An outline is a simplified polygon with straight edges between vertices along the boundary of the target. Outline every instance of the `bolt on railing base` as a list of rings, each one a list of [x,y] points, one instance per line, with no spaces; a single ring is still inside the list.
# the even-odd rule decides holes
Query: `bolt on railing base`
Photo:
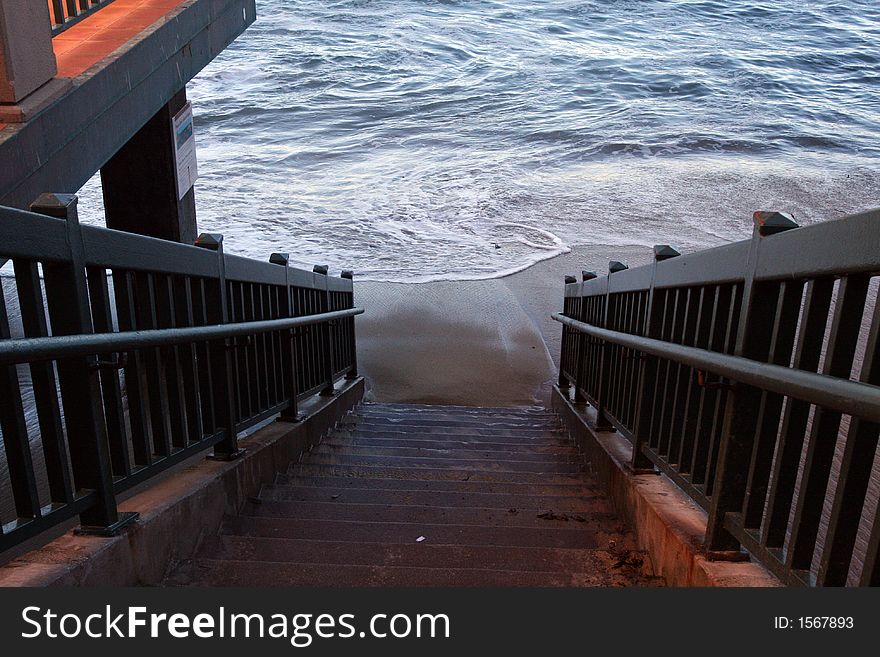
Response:
[[[724,551],[707,551],[706,555],[709,561],[732,562],[743,562],[750,561],[750,555],[746,552],[735,550],[728,550]]]
[[[216,461],[227,462],[236,460],[240,458],[245,454],[247,450],[243,448],[240,448],[235,451],[230,453],[213,453],[206,456],[206,459]]]
[[[96,526],[82,525],[73,530],[75,535],[109,537],[117,535],[128,526],[136,522],[139,517],[139,513],[135,512],[120,512],[118,521],[108,526]]]

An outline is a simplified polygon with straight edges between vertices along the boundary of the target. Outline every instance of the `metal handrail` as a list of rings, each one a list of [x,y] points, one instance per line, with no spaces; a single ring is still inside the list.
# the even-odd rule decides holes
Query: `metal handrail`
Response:
[[[601,328],[575,320],[560,313],[550,315],[553,319],[575,330],[593,337],[719,375],[732,380],[771,392],[786,395],[842,413],[866,419],[875,422],[880,422],[880,387],[854,381],[752,360],[746,358],[663,341]]]
[[[352,317],[365,313],[361,307],[337,311],[289,318],[181,328],[170,328],[147,330],[16,339],[0,341],[0,363],[5,365],[56,360],[71,357],[175,345],[257,334],[306,326]]]

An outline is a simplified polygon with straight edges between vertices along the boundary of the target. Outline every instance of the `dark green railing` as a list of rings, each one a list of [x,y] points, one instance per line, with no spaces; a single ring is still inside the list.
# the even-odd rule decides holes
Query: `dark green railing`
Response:
[[[332,394],[338,379],[357,377],[354,316],[363,311],[354,308],[351,274],[331,278],[323,266],[310,272],[289,267],[286,254],[273,254],[267,263],[224,254],[222,235],[204,235],[192,246],[77,223],[75,195],[45,195],[27,212],[0,207],[0,264],[11,261],[11,276],[0,276],[0,434],[4,452],[0,472],[0,552],[79,514],[84,531],[111,533],[131,519],[117,510],[116,496],[186,458],[213,447],[213,458],[232,459],[239,455],[238,436],[243,431],[277,415],[296,421],[298,401],[314,394]]]
[[[742,558],[744,548],[789,585],[880,585],[880,514],[875,487],[880,475],[875,467],[880,424],[880,303],[877,298],[880,269],[880,210],[803,228],[782,213],[756,213],[753,239],[685,256],[668,246],[655,247],[655,264],[630,270],[621,262],[611,262],[607,277],[585,271],[580,282],[569,276],[563,313],[554,317],[564,324],[559,385],[578,402],[595,405],[597,430],[616,430],[632,442],[632,470],[641,474],[660,469],[709,514],[705,548],[710,558]]]

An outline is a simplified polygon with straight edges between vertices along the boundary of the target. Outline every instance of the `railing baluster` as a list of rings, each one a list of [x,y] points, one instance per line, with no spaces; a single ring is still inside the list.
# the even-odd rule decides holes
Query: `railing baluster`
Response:
[[[187,406],[184,388],[184,368],[180,356],[179,347],[174,346],[156,350],[165,373],[164,380],[167,386],[167,416],[170,429],[170,443],[172,452],[186,447],[188,442],[188,429]],[[174,281],[172,276],[157,276],[155,280],[155,296],[157,324],[159,328],[173,328],[178,326],[176,311]]]
[[[842,586],[846,584],[856,543],[856,539],[870,482],[880,434],[880,424],[852,417],[847,435],[831,508],[828,529],[819,565],[817,584],[823,586]],[[880,296],[875,302],[859,381],[880,387]],[[862,576],[862,583],[868,585],[876,575],[870,574],[877,555],[877,544],[880,528],[875,521],[868,543],[869,549],[864,568],[869,577]]]
[[[217,429],[225,429],[225,434],[222,440],[215,444],[211,458],[218,460],[232,460],[242,456],[243,451],[238,445],[237,419],[236,415],[237,401],[236,383],[233,372],[232,339],[213,340],[210,346],[210,353],[213,403],[216,413]],[[204,291],[205,295],[206,323],[210,325],[228,324],[228,310],[226,270],[223,246],[223,236],[219,234],[203,234],[195,241],[195,246],[217,252],[217,279],[208,280]]]
[[[59,404],[55,368],[51,362],[37,362],[29,364],[47,476],[51,501],[57,503],[71,503],[74,498],[73,483],[69,467],[68,447],[65,438]],[[37,262],[15,260],[14,267],[23,329],[26,337],[45,337],[49,335],[45,306]]]
[[[355,319],[351,318],[345,321],[347,328],[348,349],[347,362],[350,365],[346,377],[349,381],[358,378],[358,367],[356,343]],[[346,308],[354,308],[354,302],[353,283],[352,286],[352,291],[346,294]],[[345,270],[341,272],[341,278],[353,282],[353,272],[350,270]]]
[[[136,518],[138,514],[120,514],[117,509],[112,476],[110,457],[97,370],[94,366],[95,356],[65,358],[58,361],[58,372],[75,485],[79,488],[95,490],[98,502],[80,515],[84,530],[105,534],[115,532]],[[69,262],[44,264],[43,270],[53,335],[71,335],[88,334],[93,332],[85,270],[83,242],[76,210],[76,196],[44,194],[31,206],[33,211],[65,220],[69,249]]]
[[[803,478],[796,498],[786,563],[791,570],[808,570],[811,565],[830,473],[841,419],[841,413],[819,407],[814,414],[803,469]],[[850,378],[869,281],[869,276],[854,274],[840,280],[825,360],[823,366],[823,374],[840,378]]]
[[[324,386],[320,393],[323,396],[331,396],[335,394],[334,381],[334,360],[332,335],[334,327],[330,321],[320,324],[320,340],[319,344],[320,364],[320,369]],[[318,292],[316,313],[321,313],[330,311],[330,293],[327,281],[328,267],[320,265],[316,265],[313,270],[315,274],[324,277],[315,281],[323,283]]]
[[[288,402],[288,406],[282,411],[279,419],[283,421],[296,422],[300,420],[298,409],[298,385],[299,381],[298,354],[298,341],[295,336],[295,330],[281,331],[280,340],[280,367],[282,371],[282,380],[284,384],[283,396]],[[290,284],[289,261],[289,253],[272,253],[269,261],[274,264],[285,267],[285,285],[280,296],[279,315],[283,317],[293,317],[297,316],[294,300],[295,290]]]
[[[154,348],[145,351],[144,359],[146,379],[149,392],[149,412],[153,434],[153,445],[154,453],[165,458],[172,453],[171,428],[167,385],[168,381],[162,349]],[[135,289],[135,310],[138,328],[149,330],[159,328],[157,313],[157,301],[155,277],[152,273],[135,273],[134,277]]]
[[[124,366],[124,355],[115,353],[105,353],[98,356],[104,360],[100,372],[100,378],[110,451],[112,469],[115,476],[128,476],[131,472],[128,439],[128,432],[126,427],[122,394],[119,378],[119,370]],[[109,289],[106,270],[102,267],[90,267],[87,271],[87,278],[89,287],[94,328],[97,333],[112,333],[114,330]]]
[[[140,466],[149,466],[153,461],[153,438],[152,425],[149,419],[148,410],[150,406],[149,388],[142,353],[139,349],[129,353],[124,369],[129,419],[131,429],[134,464]],[[137,326],[134,289],[131,272],[114,269],[113,276],[119,327],[123,331],[135,330]]]
[[[691,476],[690,481],[697,486],[704,485],[713,448],[713,439],[721,390],[711,389],[704,385],[700,386],[699,403],[695,433],[697,438],[689,471]],[[726,326],[723,322],[729,318],[733,304],[734,286],[716,286],[714,295],[710,333],[707,345],[707,350],[719,352],[723,350]]]
[[[195,348],[199,362],[197,373],[202,424],[205,434],[213,435],[219,430],[218,411],[214,402],[214,383],[212,369],[212,347],[210,342],[206,341],[195,344]],[[206,287],[209,283],[203,278],[193,281],[191,288],[191,302],[194,325],[199,326],[208,326],[208,312],[206,302],[207,296]]]
[[[693,368],[686,368],[684,391],[684,407],[681,420],[680,447],[677,460],[681,474],[690,474],[693,456],[698,438],[699,386],[696,381],[698,375]],[[711,322],[714,310],[715,288],[701,287],[699,295],[698,308],[692,345],[704,349],[708,347],[708,338],[711,327]],[[710,307],[710,297],[712,302]]]
[[[187,443],[195,443],[201,440],[204,432],[203,419],[205,400],[201,398],[200,391],[209,388],[201,386],[199,370],[206,366],[196,344],[188,343],[179,346],[179,351],[187,428]],[[187,276],[175,281],[171,280],[171,295],[175,307],[174,314],[176,325],[183,327],[191,327],[196,326],[193,298],[193,280]]]
[[[764,511],[771,467],[777,440],[777,436],[783,403],[783,395],[765,392],[761,396],[761,401],[757,411],[756,435],[750,464],[743,510],[743,526],[749,528],[759,528]],[[803,282],[799,281],[783,282],[776,309],[774,313],[776,317],[770,338],[769,362],[786,366],[790,364],[799,314],[803,295]]]
[[[740,543],[725,527],[726,513],[741,510],[745,495],[750,459],[754,447],[757,422],[754,410],[760,404],[761,392],[755,387],[739,384],[734,391],[728,391],[722,423],[716,470],[708,482],[713,482],[711,492],[711,505],[706,536],[706,549],[717,558],[727,553],[739,553]],[[736,332],[734,354],[762,362],[768,362],[770,347],[769,337],[772,333],[780,286],[778,282],[760,283],[755,281],[759,250],[764,239],[770,239],[764,227],[763,216],[756,212],[754,229],[745,271],[742,298]],[[787,221],[785,229],[797,227],[793,221]]]
[[[767,506],[765,510],[761,536],[762,543],[771,548],[781,548],[786,536],[793,495],[810,412],[810,404],[800,400],[788,398],[783,416],[778,447],[770,480]],[[833,279],[827,278],[811,281],[807,283],[803,310],[792,364],[794,368],[814,372],[818,369],[821,356],[825,331],[833,293]]]
[[[1,365],[0,370],[0,425],[15,509],[18,519],[33,519],[41,516],[40,504],[24,412],[17,368],[15,365]],[[11,336],[2,280],[0,278],[0,340],[10,339]]]

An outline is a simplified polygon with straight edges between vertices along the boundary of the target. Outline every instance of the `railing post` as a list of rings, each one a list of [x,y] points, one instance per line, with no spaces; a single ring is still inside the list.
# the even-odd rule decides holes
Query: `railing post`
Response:
[[[224,461],[233,460],[240,457],[245,451],[238,447],[237,434],[237,415],[238,401],[233,361],[234,340],[228,338],[214,341],[209,345],[213,406],[217,414],[216,423],[227,432],[225,437],[214,446],[214,451],[208,458]],[[212,286],[206,282],[205,293],[205,302],[208,325],[223,325],[229,323],[229,316],[223,245],[223,235],[203,233],[195,242],[195,246],[216,252],[218,265],[216,283]]]
[[[322,349],[322,356],[321,361],[326,385],[320,392],[320,396],[333,396],[335,392],[333,377],[335,367],[333,349],[333,331],[335,327],[332,322],[323,322],[320,326]],[[323,276],[324,294],[320,297],[319,312],[325,313],[330,311],[330,292],[327,280],[329,268],[325,265],[314,265],[313,273]]]
[[[602,351],[597,406],[596,430],[613,432],[617,430],[610,421],[605,410],[609,389],[610,371],[612,366],[611,361],[611,350],[607,342],[603,341],[601,347]],[[608,328],[610,321],[610,280],[613,273],[628,269],[627,265],[619,261],[609,261],[609,273],[606,277],[606,291],[604,297],[603,328]]]
[[[578,331],[574,332],[577,341],[576,354],[576,366],[575,375],[574,398],[573,403],[578,404],[586,404],[587,401],[581,389],[584,375],[586,352],[586,346],[590,337]],[[579,321],[586,322],[586,304],[582,293],[580,299],[579,311],[576,318]],[[582,271],[582,283],[597,278],[597,273],[590,271]]]
[[[97,355],[59,359],[57,368],[75,488],[95,490],[98,502],[80,515],[82,533],[112,535],[137,518],[136,512],[119,514],[114,491],[110,452],[103,409]],[[70,261],[61,263],[43,263],[43,272],[51,326],[53,335],[77,335],[94,333],[87,285],[83,243],[76,209],[77,199],[76,195],[42,194],[31,206],[31,211],[60,219],[66,222]]]
[[[746,491],[757,426],[757,416],[755,409],[760,405],[761,391],[750,386],[739,384],[728,391],[723,417],[715,477],[712,487],[705,546],[710,558],[720,560],[743,559],[740,543],[724,526],[726,513],[741,511]],[[775,212],[755,212],[754,217],[754,230],[745,271],[734,355],[766,362],[769,352],[769,337],[774,322],[777,302],[776,295],[761,294],[755,280],[755,275],[760,247],[764,238],[798,226],[787,214]]]
[[[571,385],[569,380],[564,371],[565,359],[571,338],[572,334],[572,330],[567,326],[563,324],[562,329],[560,347],[559,373],[558,374],[557,385],[561,392],[568,398]],[[576,282],[574,276],[566,275],[564,278],[565,287]],[[563,312],[566,313],[565,301],[567,297],[563,298]]]
[[[645,455],[643,449],[648,441],[656,399],[655,385],[658,367],[658,357],[644,354],[642,358],[638,382],[635,423],[633,434],[633,451],[630,465],[633,472],[639,474],[652,474],[657,472],[652,461]],[[661,314],[658,310],[658,305],[654,303],[656,275],[658,263],[680,255],[680,251],[669,245],[656,245],[653,249],[654,254],[650,287],[648,293],[647,305],[642,335],[651,338],[660,338]]]
[[[285,395],[289,401],[289,405],[280,413],[278,421],[287,422],[298,422],[302,419],[299,414],[298,407],[298,387],[297,383],[298,371],[295,342],[295,329],[288,329],[282,332],[281,341],[282,348],[281,361],[282,371],[288,373]],[[290,282],[289,259],[289,253],[272,253],[269,262],[285,267],[285,292],[282,298],[280,311],[282,316],[288,318],[294,317],[295,313]]]
[[[353,380],[358,378],[358,366],[356,342],[355,321],[354,317],[344,321],[350,322],[350,330],[349,345],[351,356],[351,366],[346,376],[346,380]],[[341,278],[352,281],[352,307],[354,307],[353,276],[353,271],[349,270],[345,270],[341,272]]]
[[[580,339],[577,334],[568,327],[562,324],[562,335],[559,346],[559,376],[556,382],[560,391],[568,398],[571,392],[571,382],[565,374],[565,360],[566,354],[571,348],[570,344],[572,340],[575,340],[576,345],[580,346]],[[577,279],[574,276],[566,275],[564,280],[565,288],[576,283]],[[562,311],[567,314],[568,310],[565,305],[567,297],[563,297],[562,304]],[[577,396],[578,382],[581,380],[576,377],[574,386],[575,394]],[[575,356],[577,356],[578,346],[575,349]]]

